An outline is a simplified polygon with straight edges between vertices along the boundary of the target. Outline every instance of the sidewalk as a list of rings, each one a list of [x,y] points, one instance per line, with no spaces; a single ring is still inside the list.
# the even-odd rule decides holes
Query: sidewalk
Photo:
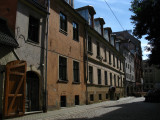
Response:
[[[46,113],[41,113],[29,115],[24,116],[16,118],[10,119],[7,120],[50,120],[50,119],[54,120],[61,119],[65,119],[71,116],[75,116],[77,114],[84,113],[88,114],[86,113],[90,110],[97,109],[104,106],[111,106],[118,105],[122,104],[129,103],[136,99],[138,100],[137,98],[131,97],[128,97],[124,98],[119,99],[121,100],[113,101],[107,101],[99,103],[87,105],[78,106],[66,108],[63,108],[59,110],[49,111]],[[142,97],[141,99],[143,99]]]

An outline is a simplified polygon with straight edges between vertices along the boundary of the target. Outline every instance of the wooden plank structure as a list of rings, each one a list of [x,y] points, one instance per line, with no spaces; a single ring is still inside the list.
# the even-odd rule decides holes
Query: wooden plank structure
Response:
[[[4,102],[4,116],[5,118],[10,117],[14,117],[24,115],[25,111],[25,107],[26,87],[26,71],[27,65],[25,61],[16,60],[16,61],[9,62],[6,66],[6,76],[5,85]]]

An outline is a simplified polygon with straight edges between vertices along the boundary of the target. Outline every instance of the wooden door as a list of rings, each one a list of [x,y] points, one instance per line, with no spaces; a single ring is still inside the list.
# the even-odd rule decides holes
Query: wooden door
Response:
[[[6,66],[6,75],[5,86],[4,103],[4,117],[6,117],[19,116],[24,115],[25,111],[25,99],[26,81],[26,68],[27,66],[25,61],[21,61],[17,60],[18,61],[13,61],[8,63]]]

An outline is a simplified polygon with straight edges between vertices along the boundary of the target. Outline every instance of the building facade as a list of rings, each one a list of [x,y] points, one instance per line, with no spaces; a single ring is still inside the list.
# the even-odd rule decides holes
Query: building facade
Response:
[[[147,60],[143,60],[143,73],[144,83],[143,90],[146,92],[152,89],[160,88],[160,72],[159,68],[155,65],[149,66],[149,63],[148,65]]]
[[[17,48],[18,46],[18,44],[14,37],[10,31],[10,30],[7,24],[7,21],[1,18],[0,19],[0,27],[1,25],[0,30],[0,119],[2,118],[4,102],[3,99],[4,101],[4,92],[5,76],[5,67],[8,62],[13,61],[18,59],[16,55],[15,56],[14,48]]]
[[[45,100],[46,96],[45,92],[45,79],[46,73],[45,75],[46,55],[46,32],[46,27],[48,11],[47,10],[47,0],[36,0],[38,1],[30,0],[13,0],[11,1],[7,0],[5,1],[1,1],[0,4],[0,16],[6,19],[7,19],[8,24],[11,29],[12,32],[15,36],[15,38],[19,45],[16,49],[14,49],[17,59],[25,61],[27,63],[25,75],[26,75],[26,80],[24,79],[25,86],[22,86],[23,91],[24,91],[21,96],[25,97],[25,103],[22,105],[26,107],[22,114],[20,113],[16,113],[13,115],[23,114],[28,112],[41,111],[45,109],[46,109],[46,105]],[[14,114],[8,112],[10,112],[14,112],[18,109],[22,109],[18,107],[13,109],[14,106],[9,107],[12,108],[5,112],[7,112],[6,116],[11,116]],[[12,92],[16,92],[15,90],[19,88],[15,85]],[[14,104],[17,104],[17,101],[14,101]]]
[[[48,95],[48,109],[50,110],[57,109],[63,107],[69,107],[77,105],[82,105],[86,103],[86,88],[84,72],[84,52],[85,30],[85,20],[73,9],[74,1],[52,0],[50,5],[50,17],[49,28],[48,49],[48,79],[47,83]]]
[[[127,48],[130,52],[130,54],[134,55],[134,74],[136,74],[131,76],[136,76],[134,77],[135,79],[135,92],[141,92],[143,91],[142,87],[143,89],[143,77],[142,62],[142,55],[141,42],[133,36],[127,31],[124,31],[120,32],[115,32],[115,33],[119,39],[120,41],[121,46]],[[132,64],[133,66],[133,63]],[[133,67],[132,68],[133,70]],[[127,71],[126,72],[127,74]]]
[[[123,51],[123,55],[125,58],[125,66],[124,64],[125,68],[125,77],[126,75],[125,88],[126,94],[127,96],[131,96],[134,95],[135,89],[135,76],[134,61],[134,56],[127,48],[125,49],[124,47]]]
[[[94,14],[96,13],[93,7],[91,6],[84,6],[86,7],[78,8],[77,10],[87,21],[88,22],[87,35],[87,63],[87,91],[87,100],[89,104],[96,102],[99,102],[111,99],[111,100],[116,99],[124,95],[123,82],[124,74],[123,67],[124,57],[116,50],[115,43],[115,36],[111,36],[111,34],[107,34],[112,30],[108,30],[108,32],[104,31],[103,26],[105,23],[103,19],[104,18],[98,18],[94,19]],[[108,41],[104,38],[104,34],[109,39]]]

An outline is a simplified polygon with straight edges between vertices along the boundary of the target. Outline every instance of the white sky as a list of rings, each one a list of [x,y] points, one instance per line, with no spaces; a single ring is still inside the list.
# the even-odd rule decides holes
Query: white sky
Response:
[[[121,31],[123,30],[112,13],[109,8],[104,1],[105,0],[75,0],[75,8],[83,7],[84,6],[88,5],[92,5],[94,8],[96,12],[95,18],[99,17],[103,17],[105,21],[106,25],[105,23],[104,27],[111,27],[113,32]],[[131,4],[131,0],[106,0],[112,9],[122,25],[125,30],[133,30],[134,26],[133,25],[131,22],[130,18],[132,14],[131,10],[130,12],[129,9]],[[147,59],[147,56],[148,52],[144,51],[144,47],[146,46],[148,41],[143,38],[142,37],[141,41],[143,53],[143,59]]]

